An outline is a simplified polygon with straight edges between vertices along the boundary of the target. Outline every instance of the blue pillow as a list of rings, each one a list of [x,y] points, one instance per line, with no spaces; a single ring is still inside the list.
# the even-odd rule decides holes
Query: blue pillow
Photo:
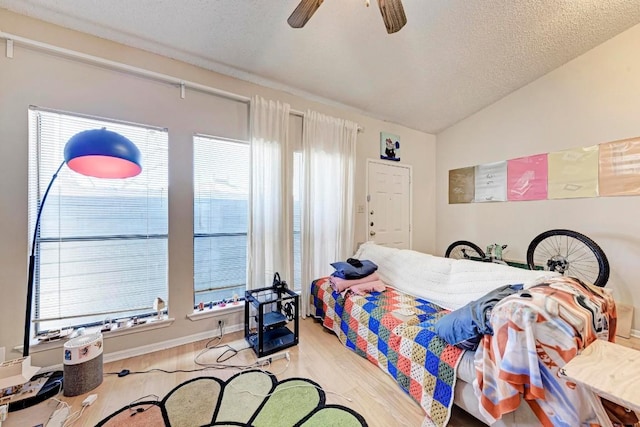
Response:
[[[350,280],[355,279],[359,279],[367,276],[371,274],[377,270],[378,266],[370,260],[360,260],[361,266],[357,267],[347,262],[335,262],[331,264],[336,270],[332,275],[333,276],[341,278]]]
[[[493,330],[489,321],[491,311],[495,305],[502,299],[523,289],[523,284],[516,284],[514,285],[506,285],[490,292],[477,300],[473,301],[462,307],[447,314],[438,320],[435,325],[435,332],[448,343],[465,350],[475,350],[478,346],[484,334],[493,335]]]

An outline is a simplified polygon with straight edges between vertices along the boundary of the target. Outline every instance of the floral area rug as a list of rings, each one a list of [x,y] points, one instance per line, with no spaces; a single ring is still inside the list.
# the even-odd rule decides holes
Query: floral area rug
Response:
[[[278,381],[274,375],[258,370],[249,370],[235,375],[226,381],[213,377],[199,377],[180,384],[159,401],[137,402],[133,405],[126,406],[100,421],[97,426],[114,427],[118,426],[137,427],[157,426],[178,427],[209,426],[299,427],[366,427],[367,423],[361,415],[342,405],[325,404],[325,393],[319,385],[309,379],[295,378]]]

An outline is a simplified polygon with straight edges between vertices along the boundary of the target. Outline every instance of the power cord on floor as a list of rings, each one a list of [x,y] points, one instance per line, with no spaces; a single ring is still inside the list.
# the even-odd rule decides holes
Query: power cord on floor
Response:
[[[209,367],[203,367],[201,368],[191,369],[187,369],[169,370],[158,368],[152,368],[147,370],[141,371],[131,371],[127,369],[124,369],[118,372],[107,372],[103,375],[118,375],[119,377],[123,377],[128,375],[143,374],[154,372],[171,373],[187,373],[198,372],[210,369]],[[219,342],[221,341],[224,335],[224,328],[223,324],[219,324],[220,335],[209,340],[205,345],[205,351],[216,347],[211,347],[211,343],[217,340]],[[234,356],[237,352],[229,346],[228,347],[232,350],[236,352],[224,360],[226,360]]]
[[[153,407],[158,405],[160,399],[158,395],[153,394],[149,394],[133,401],[129,403],[128,407],[130,412],[130,418],[140,413],[144,412]]]
[[[194,359],[194,363],[200,366],[211,367],[216,367],[226,361],[232,358],[242,350],[237,350],[233,348],[227,344],[221,345],[224,338],[224,323],[219,323],[219,329],[220,335],[211,339],[205,344],[204,349],[197,354]],[[218,349],[220,348],[227,348],[224,352],[217,357],[215,364],[211,364],[199,362],[199,358],[212,350]],[[228,357],[223,358],[227,353],[231,353]]]
[[[227,344],[222,344],[224,337],[224,327],[222,323],[220,326],[220,335],[213,338],[205,344],[205,348],[198,353],[193,360],[195,364],[206,368],[217,369],[235,369],[239,370],[256,369],[264,370],[269,368],[272,362],[271,358],[260,360],[250,364],[238,364],[232,365],[224,363],[242,351],[249,350],[252,348],[248,347],[239,350],[234,348]],[[222,354],[218,356],[215,363],[207,363],[200,360],[203,355],[212,350],[222,348],[227,348]],[[290,359],[287,352],[287,365],[280,373],[284,372],[289,367]],[[226,353],[231,353],[231,355],[224,358],[223,357]]]
[[[281,371],[277,372],[272,372],[267,369],[270,369],[273,359],[271,356],[262,362],[258,361],[259,366],[256,368],[263,372],[272,374],[277,376],[283,373],[289,368],[290,364],[290,355],[288,351],[285,353],[285,357],[287,361],[287,362],[285,366]],[[265,365],[268,368],[263,369]]]
[[[69,417],[71,413],[71,407],[69,404],[54,397],[50,399],[58,403],[57,404],[56,407],[49,417],[45,426],[48,427],[62,427]]]
[[[211,339],[205,344],[205,348],[194,358],[194,363],[201,365],[198,362],[198,358],[204,354],[212,350],[219,349],[225,349],[225,351],[217,357],[216,364],[222,364],[236,355],[240,352],[245,350],[248,348],[245,348],[238,350],[234,348],[227,344],[222,345],[222,341],[224,337],[224,327],[221,323],[220,328],[220,335]],[[223,358],[227,353],[231,353],[230,354]],[[211,344],[215,341],[215,345]]]
[[[222,344],[225,335],[224,332],[224,323],[219,323],[219,336],[213,338],[206,343],[204,347],[194,358],[194,363],[199,366],[201,366],[205,369],[247,369],[247,366],[254,366],[252,365],[236,365],[223,363],[229,360],[240,352],[245,350],[248,348],[245,348],[238,350],[227,344]],[[200,360],[202,356],[209,352],[221,348],[225,349],[223,353],[218,356],[215,363],[207,363]],[[231,353],[231,354],[223,358],[227,353]]]
[[[103,375],[118,375],[119,377],[123,377],[128,375],[143,374],[154,372],[173,373],[187,373],[203,371],[209,368],[200,368],[188,370],[167,370],[159,368],[153,368],[143,371],[132,371],[125,369],[119,372],[107,372]]]
[[[64,424],[63,423],[63,427],[69,427],[71,426],[77,421],[81,418],[85,410],[88,405],[83,405],[80,410],[77,411],[69,415]]]
[[[202,368],[188,369],[169,370],[158,368],[153,368],[142,371],[131,371],[127,369],[123,369],[118,372],[107,372],[103,375],[116,375],[123,377],[128,375],[143,374],[154,372],[171,373],[187,373],[198,372],[213,369],[235,369],[239,370],[258,369],[265,371],[270,368],[272,359],[261,360],[248,364],[227,364],[226,362],[241,352],[251,348],[236,349],[228,344],[222,344],[224,337],[224,323],[219,323],[219,335],[207,341],[203,349],[194,357],[194,363]],[[208,363],[200,360],[206,353],[218,349],[226,349],[216,359],[215,363]],[[284,369],[276,374],[281,374],[289,367],[290,361],[289,359]]]
[[[50,399],[58,403],[57,404],[56,408],[53,412],[46,423],[46,427],[70,427],[81,418],[86,408],[92,404],[98,396],[94,394],[88,396],[83,402],[80,410],[71,413],[72,408],[68,403],[53,397]]]

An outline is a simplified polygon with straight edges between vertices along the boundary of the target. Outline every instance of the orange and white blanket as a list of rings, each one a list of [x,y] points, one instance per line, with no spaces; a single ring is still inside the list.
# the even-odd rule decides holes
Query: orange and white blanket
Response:
[[[474,388],[480,401],[480,410],[490,423],[518,407],[522,398],[529,404],[543,426],[563,426],[572,427],[598,424],[595,413],[589,404],[584,390],[558,375],[558,371],[579,352],[596,339],[614,341],[616,328],[616,309],[611,293],[605,289],[587,285],[573,278],[560,277],[547,280],[544,284],[531,287],[522,293],[505,298],[494,307],[491,316],[494,336],[485,335],[475,355],[476,379]]]

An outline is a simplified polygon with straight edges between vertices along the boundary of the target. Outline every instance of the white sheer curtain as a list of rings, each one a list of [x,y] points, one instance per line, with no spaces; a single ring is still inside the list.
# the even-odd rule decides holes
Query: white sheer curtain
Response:
[[[302,314],[307,315],[309,311],[309,285],[313,279],[327,275],[332,272],[330,263],[340,260],[345,260],[353,254],[354,236],[354,185],[357,131],[358,127],[356,123],[323,115],[317,112],[307,111],[304,120],[303,133],[304,189],[302,197]]]
[[[247,241],[248,254],[247,271],[248,290],[270,286],[275,272],[279,272],[283,280],[289,280],[293,277],[292,262],[292,201],[290,186],[287,178],[290,174],[288,170],[291,164],[288,147],[288,130],[290,106],[284,103],[264,99],[255,95],[251,101],[251,141],[250,158],[249,223]]]

